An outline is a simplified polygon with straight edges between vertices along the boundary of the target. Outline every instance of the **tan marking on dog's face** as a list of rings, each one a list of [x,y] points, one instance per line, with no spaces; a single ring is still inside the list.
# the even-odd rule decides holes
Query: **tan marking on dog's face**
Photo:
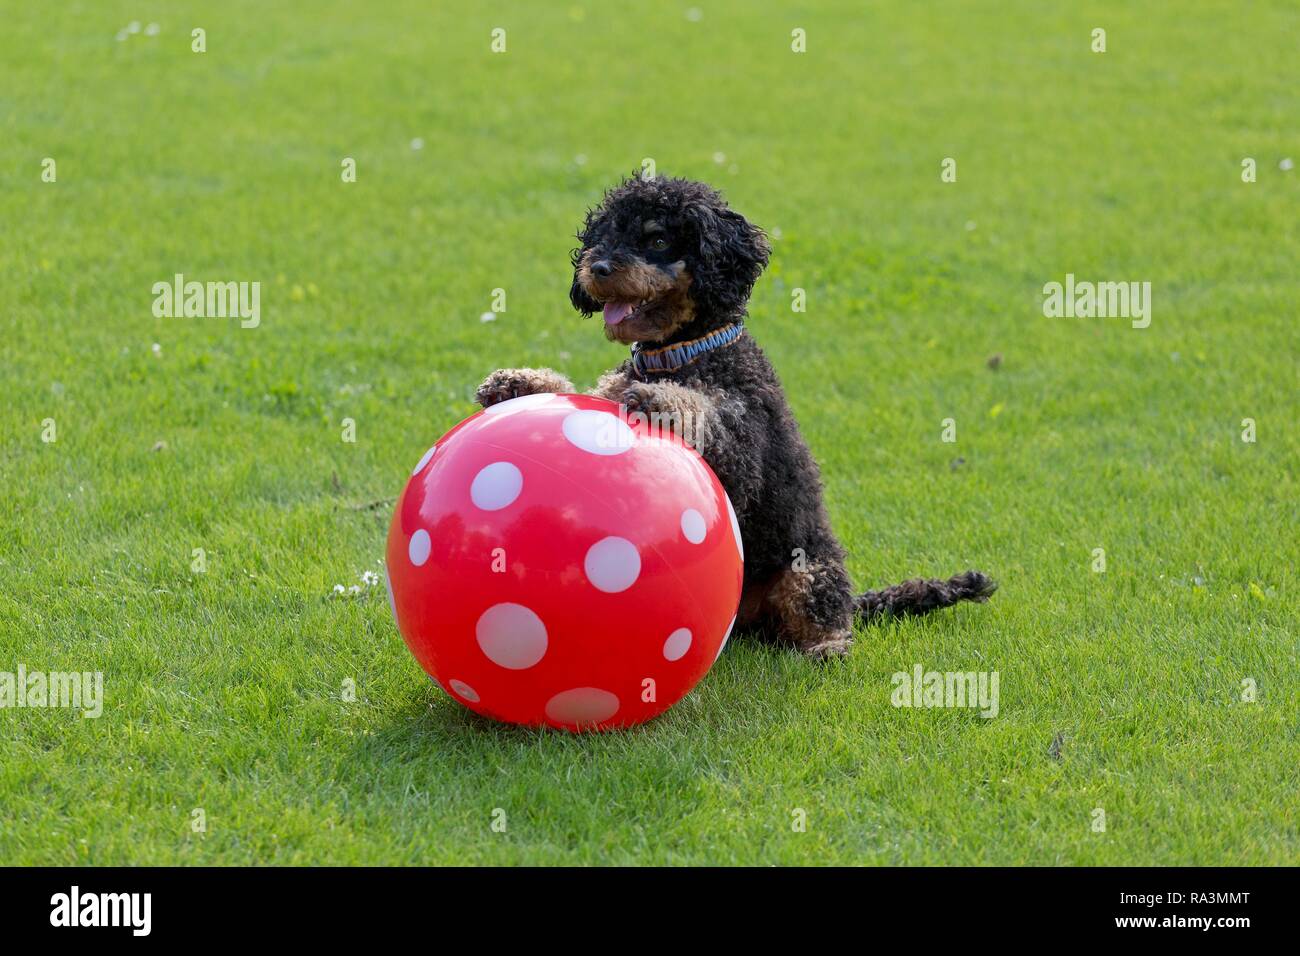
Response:
[[[673,264],[671,273],[638,258],[617,265],[612,275],[604,278],[593,274],[590,267],[593,257],[593,250],[584,250],[577,271],[578,282],[587,295],[602,305],[611,302],[641,303],[631,315],[615,325],[605,325],[604,330],[607,339],[627,344],[635,342],[661,342],[694,318],[695,310],[689,292],[692,277],[682,261]]]

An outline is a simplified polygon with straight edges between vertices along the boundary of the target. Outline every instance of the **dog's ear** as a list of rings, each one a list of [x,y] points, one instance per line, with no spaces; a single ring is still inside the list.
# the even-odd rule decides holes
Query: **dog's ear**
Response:
[[[770,245],[764,232],[736,212],[724,206],[708,203],[695,203],[687,211],[687,216],[696,231],[697,253],[689,264],[692,274],[691,294],[701,311],[722,315],[739,313],[743,310],[754,284],[769,261]]]
[[[602,306],[588,295],[580,283],[578,277],[578,270],[584,250],[580,248],[572,251],[571,256],[571,262],[573,269],[573,277],[569,295],[574,308],[588,318],[595,313],[601,311]]]

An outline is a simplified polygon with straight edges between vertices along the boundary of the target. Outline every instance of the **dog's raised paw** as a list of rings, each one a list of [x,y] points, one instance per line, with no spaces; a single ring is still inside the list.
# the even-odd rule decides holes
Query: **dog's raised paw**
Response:
[[[648,419],[648,423],[654,427],[669,429],[684,437],[690,422],[687,410],[680,408],[663,388],[649,383],[632,383],[624,392],[621,399],[623,405],[629,415],[643,415]]]
[[[517,391],[505,375],[505,370],[500,370],[488,376],[478,387],[475,394],[475,399],[482,407],[486,408],[517,396]]]
[[[475,399],[482,407],[487,408],[504,401],[526,395],[556,392],[569,392],[573,390],[572,385],[558,373],[548,369],[500,369],[491,373],[476,390]]]
[[[653,384],[632,383],[623,394],[622,403],[629,417],[638,416],[644,418],[646,424],[653,432],[672,432],[694,447],[698,438],[695,422],[690,411],[680,408],[663,389]]]
[[[662,399],[654,385],[643,383],[631,383],[621,396],[621,402],[630,414],[641,413],[646,415],[668,411],[663,405]]]

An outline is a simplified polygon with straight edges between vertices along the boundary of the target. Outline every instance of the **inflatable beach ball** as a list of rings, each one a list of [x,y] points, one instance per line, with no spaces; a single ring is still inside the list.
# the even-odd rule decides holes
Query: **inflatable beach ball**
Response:
[[[394,616],[404,641],[431,679],[463,706],[497,720],[578,730],[626,727],[659,715],[689,692],[716,661],[734,626],[743,578],[743,548],[733,506],[709,466],[672,431],[603,399],[588,396],[541,394],[520,397],[483,410],[454,427],[423,454],[398,502],[387,542],[386,569]]]

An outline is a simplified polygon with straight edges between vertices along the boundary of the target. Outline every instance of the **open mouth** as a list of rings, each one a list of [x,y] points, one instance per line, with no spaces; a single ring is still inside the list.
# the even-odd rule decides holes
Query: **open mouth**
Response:
[[[611,301],[604,303],[603,310],[604,321],[607,327],[617,326],[642,309],[650,300],[644,299],[637,302],[627,302]]]

